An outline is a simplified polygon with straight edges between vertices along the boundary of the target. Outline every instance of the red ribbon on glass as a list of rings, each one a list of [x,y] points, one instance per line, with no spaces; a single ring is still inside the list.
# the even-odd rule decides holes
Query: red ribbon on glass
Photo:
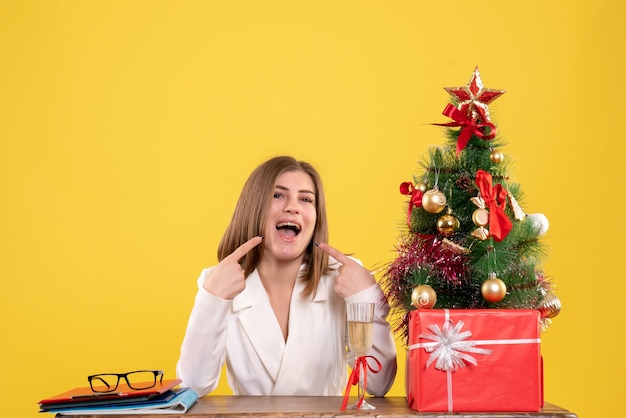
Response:
[[[362,405],[366,391],[367,381],[367,369],[373,373],[377,373],[382,369],[382,365],[379,360],[373,356],[369,355],[367,356],[360,356],[356,358],[354,367],[350,376],[345,390],[344,397],[341,407],[342,412],[346,410],[347,404],[349,399],[351,386],[359,384],[359,377],[362,370],[363,372],[363,389],[362,394],[359,398],[356,405],[357,409]],[[368,362],[368,359],[372,359],[376,362],[377,368],[373,368]]]
[[[422,207],[422,197],[423,193],[418,189],[410,182],[403,182],[400,186],[400,193],[404,195],[409,195],[411,196],[408,209],[407,219],[407,223],[410,229],[411,227],[411,216],[413,207]]]
[[[433,124],[438,126],[455,127],[462,127],[457,142],[457,146],[456,155],[459,156],[460,151],[464,149],[471,138],[473,134],[484,140],[490,140],[496,137],[496,128],[494,124],[490,122],[488,117],[483,109],[479,107],[475,107],[482,123],[478,123],[479,118],[472,118],[468,117],[467,113],[459,109],[452,104],[448,104],[442,113],[444,115],[449,117],[455,121],[443,124]],[[487,135],[481,130],[485,127],[490,127],[490,133]]]
[[[506,201],[508,193],[501,184],[492,185],[492,175],[484,170],[478,170],[476,176],[476,184],[479,188],[480,194],[488,208],[489,214],[489,231],[494,240],[498,242],[502,241],[512,229],[512,223],[504,211],[506,205]]]

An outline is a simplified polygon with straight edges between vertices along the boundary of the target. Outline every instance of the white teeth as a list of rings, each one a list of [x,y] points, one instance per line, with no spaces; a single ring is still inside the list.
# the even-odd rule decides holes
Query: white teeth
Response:
[[[282,222],[278,224],[277,223],[277,228],[289,227],[293,228],[297,231],[300,231],[301,228],[300,227],[298,224],[290,222]]]

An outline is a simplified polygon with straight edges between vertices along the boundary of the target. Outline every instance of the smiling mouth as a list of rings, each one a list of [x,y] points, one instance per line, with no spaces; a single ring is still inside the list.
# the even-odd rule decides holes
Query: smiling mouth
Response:
[[[286,222],[282,222],[276,225],[276,229],[280,232],[285,235],[293,236],[297,236],[300,233],[301,229],[300,225],[296,224],[297,223]]]

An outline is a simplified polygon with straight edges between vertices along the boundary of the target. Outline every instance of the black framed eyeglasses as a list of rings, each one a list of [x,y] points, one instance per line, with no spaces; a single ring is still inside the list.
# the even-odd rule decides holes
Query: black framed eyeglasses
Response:
[[[111,392],[116,390],[121,380],[125,380],[129,388],[135,390],[142,390],[151,388],[157,385],[157,380],[162,383],[163,377],[163,370],[138,370],[121,374],[109,373],[99,374],[88,376],[88,380],[92,391],[98,393],[104,393]]]

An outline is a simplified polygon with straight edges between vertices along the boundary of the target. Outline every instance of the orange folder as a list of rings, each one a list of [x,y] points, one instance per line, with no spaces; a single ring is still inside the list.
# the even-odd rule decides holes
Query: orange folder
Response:
[[[125,384],[120,383],[115,391],[105,393],[93,392],[89,386],[75,388],[52,397],[40,400],[39,404],[42,409],[58,408],[63,407],[88,406],[102,404],[114,404],[128,402],[134,402],[151,399],[157,397],[174,388],[181,383],[181,379],[172,379],[157,382],[156,386],[148,389],[138,390],[131,389]]]

